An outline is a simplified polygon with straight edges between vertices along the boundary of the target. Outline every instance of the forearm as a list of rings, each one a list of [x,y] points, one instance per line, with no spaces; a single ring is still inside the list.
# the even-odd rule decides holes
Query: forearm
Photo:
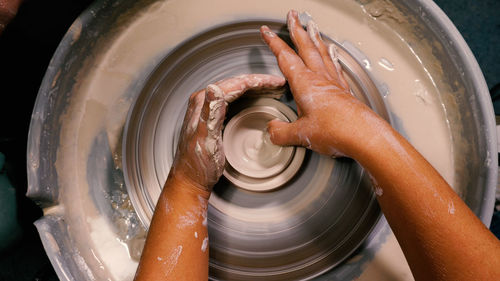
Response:
[[[264,74],[249,74],[226,79],[209,85],[203,90],[197,91],[190,96],[184,120],[174,161],[167,180],[157,203],[135,279],[140,280],[208,280],[208,263],[209,251],[207,227],[207,209],[208,201],[212,188],[222,174],[225,164],[225,158],[222,145],[222,129],[226,112],[227,102],[234,100],[249,90],[276,89],[282,87],[285,83],[285,78]]]
[[[208,280],[208,239],[206,215],[209,192],[203,191],[184,180],[169,177],[157,203],[137,272],[135,280]]]
[[[492,280],[500,276],[500,244],[432,166],[399,134],[387,124],[379,125],[380,120],[370,127],[374,131],[366,136],[371,136],[367,142],[360,147],[354,157],[372,176],[378,200],[383,211],[403,250],[416,279],[421,280]]]

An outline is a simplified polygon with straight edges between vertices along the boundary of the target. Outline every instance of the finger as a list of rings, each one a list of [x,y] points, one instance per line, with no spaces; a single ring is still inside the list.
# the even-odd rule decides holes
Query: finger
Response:
[[[300,122],[299,120],[291,123],[277,119],[270,121],[267,125],[267,130],[270,135],[270,138],[273,144],[284,146],[294,146],[298,145],[301,146],[303,145],[303,141],[299,133],[298,126]]]
[[[186,112],[184,119],[182,131],[188,134],[190,134],[196,130],[198,125],[199,119],[203,105],[205,97],[204,90],[195,93],[191,95]]]
[[[266,26],[262,26],[260,30],[261,31],[261,35],[266,44],[268,45],[273,53],[276,57],[280,68],[285,77],[290,82],[288,83],[295,84],[296,76],[308,70],[301,58],[296,54],[294,50]]]
[[[214,161],[212,169],[215,167],[217,178],[221,175],[224,168],[225,159],[222,142],[222,128],[226,112],[227,104],[224,99],[224,93],[217,85],[211,84],[206,87],[205,101],[200,119],[203,119],[207,121],[207,135],[204,141],[205,148],[209,154],[209,158]]]
[[[334,44],[330,44],[328,47],[328,53],[331,59],[335,66],[336,72],[337,70],[337,75],[339,79],[340,84],[344,89],[348,90],[349,86],[344,77],[342,71],[339,60],[337,48]]]
[[[319,52],[327,72],[328,72],[328,78],[333,81],[338,83],[340,82],[339,73],[336,68],[340,66],[337,59],[337,65],[334,64],[334,62],[328,52],[328,49],[323,40],[320,33],[317,24],[313,20],[309,20],[307,24],[307,31],[310,38],[313,43]]]
[[[204,109],[203,114],[206,116],[203,116],[207,123],[208,134],[218,134],[222,131],[222,127],[226,111],[226,105],[223,92],[221,88],[213,84],[209,84],[205,90],[206,94]]]
[[[291,38],[298,51],[299,56],[301,57],[305,64],[310,69],[315,72],[328,74],[322,58],[318,50],[306,31],[303,28],[298,17],[297,11],[291,10],[287,16],[287,23]]]
[[[224,80],[215,84],[223,91],[225,101],[229,103],[237,99],[244,93],[249,90],[274,89],[279,89],[285,85],[286,81],[283,77],[273,75],[263,74],[248,74],[246,75],[242,75]]]

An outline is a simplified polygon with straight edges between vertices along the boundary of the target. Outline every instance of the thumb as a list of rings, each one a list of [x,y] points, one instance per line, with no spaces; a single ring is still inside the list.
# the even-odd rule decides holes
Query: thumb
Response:
[[[293,146],[297,145],[301,146],[302,142],[297,131],[299,120],[291,123],[287,122],[277,119],[268,122],[267,130],[270,135],[270,138],[273,144],[283,146]]]
[[[209,84],[206,89],[206,101],[208,101],[209,113],[207,121],[208,137],[212,139],[214,142],[207,141],[206,146],[209,151],[214,162],[214,166],[216,174],[208,178],[209,184],[212,187],[223,173],[225,163],[225,158],[223,150],[222,135],[222,128],[227,108],[227,104],[224,98],[224,93],[217,85]]]
[[[221,133],[222,128],[226,112],[227,107],[226,103],[224,99],[224,94],[222,90],[217,86],[213,84],[207,86],[205,93],[205,100],[201,114],[201,118],[207,122],[207,126],[208,134],[212,134],[217,135]]]

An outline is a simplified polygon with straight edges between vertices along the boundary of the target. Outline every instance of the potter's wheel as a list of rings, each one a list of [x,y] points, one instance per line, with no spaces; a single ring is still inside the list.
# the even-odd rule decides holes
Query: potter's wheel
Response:
[[[260,177],[260,190],[245,187],[235,176],[230,154],[224,176],[215,187],[210,199],[208,214],[210,242],[210,273],[212,277],[233,280],[286,280],[316,276],[338,264],[351,254],[364,240],[378,220],[380,213],[367,176],[355,161],[348,159],[333,159],[299,148],[292,148],[290,164],[286,163],[275,173],[288,174],[283,182],[277,182],[270,176]],[[180,45],[163,60],[149,78],[130,111],[124,133],[123,168],[128,191],[135,209],[144,225],[149,226],[155,205],[172,163],[189,95],[211,83],[232,76],[248,73],[265,73],[281,75],[273,55],[261,40],[258,29],[264,23],[289,40],[284,23],[259,21],[250,21],[225,25],[197,35]],[[342,49],[340,58],[353,89],[353,94],[376,110],[381,115],[388,118],[381,95],[369,76],[355,59],[346,50]],[[293,113],[288,107],[296,108],[289,91],[278,101],[262,98],[244,98],[229,105],[228,120],[241,111],[245,117],[248,108],[280,108],[280,104]]]
[[[276,30],[282,28],[284,15],[291,8],[311,13],[324,33],[340,42],[344,48],[339,48],[347,76],[358,80],[350,81],[354,94],[381,114],[387,113],[380,97],[387,106],[391,122],[445,178],[487,226],[491,218],[497,175],[497,158],[494,116],[488,91],[472,53],[451,23],[433,2],[428,0],[314,1],[288,0],[275,1],[181,0],[149,1],[97,1],[74,22],[55,53],[40,88],[31,122],[28,150],[28,196],[43,208],[44,216],[35,223],[48,256],[60,280],[132,280],[143,245],[146,225],[171,163],[179,127],[189,94],[219,79],[238,74],[255,72],[279,74],[274,58],[260,40],[256,29],[265,22]],[[209,209],[211,276],[218,279],[288,280],[312,277],[332,267],[316,280],[412,280],[411,273],[395,237],[377,208],[366,177],[355,163],[346,159],[334,160],[306,152],[298,170],[283,184],[267,191],[249,191],[235,186],[224,177],[214,190]],[[289,94],[277,102],[294,109]],[[371,81],[377,81],[381,94],[377,93]],[[351,53],[362,65],[352,62]]]

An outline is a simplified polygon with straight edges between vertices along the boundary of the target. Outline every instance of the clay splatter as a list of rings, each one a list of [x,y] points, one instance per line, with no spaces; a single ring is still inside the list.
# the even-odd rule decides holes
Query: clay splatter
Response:
[[[202,243],[201,249],[204,253],[206,251],[208,244],[208,237],[205,237]]]
[[[165,265],[166,265],[164,273],[165,273],[165,276],[168,276],[170,273],[175,267],[181,254],[183,249],[182,245],[180,245],[176,247],[171,254],[163,263]]]
[[[455,210],[456,212],[454,204],[451,200],[448,204],[448,213],[451,214],[455,214]]]

